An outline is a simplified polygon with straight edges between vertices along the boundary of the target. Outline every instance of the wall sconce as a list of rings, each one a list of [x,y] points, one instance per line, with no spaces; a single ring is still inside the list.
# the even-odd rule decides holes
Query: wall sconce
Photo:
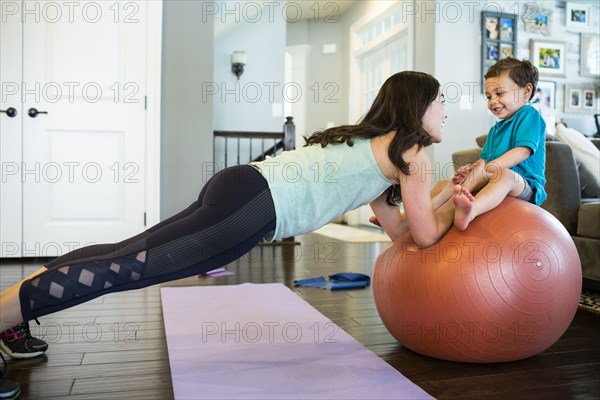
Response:
[[[240,75],[243,73],[244,67],[247,61],[246,53],[243,51],[234,51],[231,57],[232,68],[232,72],[236,75],[237,79],[239,80]]]

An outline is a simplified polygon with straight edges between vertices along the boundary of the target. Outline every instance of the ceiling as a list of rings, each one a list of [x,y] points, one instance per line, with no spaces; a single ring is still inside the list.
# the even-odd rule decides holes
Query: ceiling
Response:
[[[271,18],[272,14],[275,18],[281,17],[285,14],[291,21],[330,18],[342,15],[351,7],[359,1],[357,0],[344,0],[340,1],[324,0],[285,0],[285,6],[280,2],[262,2],[247,0],[234,2],[235,6],[226,7],[227,2],[214,3],[223,7],[214,15],[214,25],[215,39],[232,29],[240,23],[246,20],[250,21],[254,21]],[[223,16],[219,11],[228,11]],[[262,15],[257,15],[259,11]]]
[[[356,0],[337,1],[323,0],[312,0],[290,1],[288,0],[287,3],[293,3],[293,6],[289,5],[289,18],[295,18],[292,14],[293,10],[292,7],[296,8],[297,7],[302,10],[302,19],[312,19],[316,14],[322,18],[342,15],[358,1]],[[316,3],[320,4],[317,9]]]

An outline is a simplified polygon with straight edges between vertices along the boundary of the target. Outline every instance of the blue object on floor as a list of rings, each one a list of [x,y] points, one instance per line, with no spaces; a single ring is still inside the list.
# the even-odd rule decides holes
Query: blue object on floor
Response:
[[[295,280],[293,285],[305,287],[313,287],[328,290],[340,290],[347,289],[364,288],[370,284],[370,276],[358,273],[339,273],[329,276],[330,280],[328,281],[322,276],[296,280]]]
[[[340,282],[366,282],[366,286],[370,284],[370,277],[367,275],[359,273],[345,272],[336,274],[329,276],[330,280],[335,283]]]

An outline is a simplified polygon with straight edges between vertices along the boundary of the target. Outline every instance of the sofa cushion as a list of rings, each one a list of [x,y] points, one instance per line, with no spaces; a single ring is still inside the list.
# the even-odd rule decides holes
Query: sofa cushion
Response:
[[[578,214],[577,236],[600,239],[600,202],[598,201],[581,204]]]
[[[577,249],[580,258],[583,276],[586,280],[590,279],[596,281],[593,285],[589,285],[589,287],[597,287],[600,283],[600,241],[596,239],[585,238],[583,237],[574,236],[573,240]],[[589,283],[584,282],[587,286]]]
[[[589,170],[585,164],[580,161],[576,156],[575,158],[577,165],[579,175],[581,190],[581,198],[600,198],[600,182],[596,180],[594,174]]]
[[[482,150],[478,148],[474,148],[474,149],[458,151],[452,154],[452,158],[455,169],[464,165],[471,164],[478,160]]]
[[[555,216],[565,227],[571,235],[575,235],[577,230],[577,224],[578,212],[581,202],[580,194],[581,190],[578,173],[575,160],[571,149],[567,144],[559,142],[547,142],[546,147],[546,169],[545,174],[547,179],[545,187],[548,196],[542,207]]]
[[[484,146],[487,139],[487,134],[479,136],[475,139],[477,144],[481,149]]]
[[[594,176],[597,181],[600,181],[600,150],[586,137],[580,133],[561,124],[557,124],[556,136],[563,142],[568,144],[572,149],[575,155],[588,169]]]

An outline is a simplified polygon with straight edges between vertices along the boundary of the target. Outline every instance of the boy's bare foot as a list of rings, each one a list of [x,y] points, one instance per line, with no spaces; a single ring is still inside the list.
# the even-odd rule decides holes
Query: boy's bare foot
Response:
[[[471,221],[475,218],[475,211],[473,206],[474,196],[465,188],[460,185],[455,185],[454,189],[453,200],[455,207],[454,224],[458,229],[462,231],[466,229]]]

